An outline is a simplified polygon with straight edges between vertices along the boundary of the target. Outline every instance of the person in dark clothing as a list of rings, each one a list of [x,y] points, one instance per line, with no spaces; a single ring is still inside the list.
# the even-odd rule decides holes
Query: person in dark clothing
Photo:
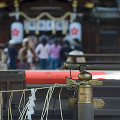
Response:
[[[15,69],[16,65],[16,58],[18,53],[16,48],[15,45],[15,41],[14,40],[10,40],[9,42],[8,53],[10,61],[10,69]]]
[[[82,51],[83,51],[83,47],[79,41],[78,39],[74,39],[73,41],[73,45],[71,47],[72,50],[74,50],[74,46],[77,45],[79,45],[79,50]]]
[[[63,65],[67,58],[66,59],[65,53],[67,53],[71,52],[72,48],[71,50],[70,44],[68,40],[65,40],[63,43],[63,45],[61,51],[61,65]]]

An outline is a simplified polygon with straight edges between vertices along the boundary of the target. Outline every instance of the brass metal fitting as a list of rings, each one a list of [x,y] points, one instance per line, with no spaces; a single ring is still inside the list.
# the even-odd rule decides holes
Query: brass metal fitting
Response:
[[[104,107],[105,103],[102,99],[93,99],[94,104],[94,108],[97,109]]]
[[[92,79],[92,74],[86,71],[83,71],[85,72],[81,72],[78,76],[78,79],[82,81],[88,81]]]
[[[78,103],[93,103],[93,92],[92,85],[86,84],[82,84],[79,86],[78,95]]]
[[[75,70],[79,70],[80,69],[80,65],[76,64],[70,64],[65,62],[64,64],[64,68],[67,69]]]

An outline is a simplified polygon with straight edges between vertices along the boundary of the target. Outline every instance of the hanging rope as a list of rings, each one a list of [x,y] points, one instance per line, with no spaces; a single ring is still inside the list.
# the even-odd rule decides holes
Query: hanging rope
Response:
[[[53,86],[48,89],[48,90],[45,100],[43,109],[42,113],[41,118],[40,120],[43,120],[46,113],[46,120],[47,120],[49,107],[49,104],[52,97],[53,91],[54,93],[54,87],[55,89],[56,85]]]
[[[12,91],[9,99],[9,103],[8,112],[8,120],[9,120],[9,115],[10,113],[11,120],[12,120],[12,116],[11,105],[12,100],[13,96],[13,92]]]
[[[61,101],[61,97],[62,87],[59,93],[59,100],[60,110],[61,116],[61,120],[63,120],[63,116],[62,109]]]
[[[17,90],[16,90],[0,91],[0,94],[4,93],[8,93],[10,92],[9,104],[8,109],[8,120],[13,119],[12,114],[11,104],[13,97],[14,92],[22,92],[22,94],[19,102],[18,109],[20,113],[20,115],[18,119],[19,120],[28,119],[27,117],[28,113],[27,112],[29,111],[29,107],[31,103],[31,99],[32,100],[34,96],[37,91],[37,90],[48,89],[48,90],[45,100],[43,110],[41,115],[41,119],[40,120],[46,119],[47,120],[48,118],[48,114],[50,102],[55,88],[57,87],[61,87],[61,89],[59,93],[59,103],[61,116],[61,120],[63,120],[62,108],[61,101],[61,97],[60,97],[63,87],[69,87],[69,85],[65,84],[56,84],[54,85],[49,87],[35,88],[33,93],[31,93],[28,101],[25,106],[24,105],[22,110],[20,110],[22,100],[25,105],[25,92],[27,91],[31,91],[31,89]]]
[[[23,120],[25,116],[25,120],[26,119],[27,115],[27,113],[29,106],[30,103],[34,94],[36,93],[38,89],[35,89],[32,95],[31,96],[31,97],[25,106],[20,114],[19,119],[17,120]]]
[[[70,17],[70,22],[74,21],[73,20],[73,17],[71,12],[66,12],[63,16],[59,17],[58,18],[54,17],[47,12],[44,12],[37,16],[38,17],[32,18],[30,17],[25,14],[24,12],[20,11],[18,12],[14,12],[10,14],[12,15],[14,15],[18,14],[24,17],[26,20],[31,21],[36,21],[44,17],[45,16],[46,16],[50,19],[55,21],[59,21],[64,19],[68,17]]]
[[[4,91],[0,91],[0,93],[4,93],[15,92],[21,92],[25,91],[23,92],[30,91],[32,90],[30,89],[24,89],[22,90],[10,90]],[[64,84],[56,84],[56,87],[66,87],[70,85]],[[51,87],[43,87],[41,88],[35,88],[35,90],[48,89]],[[51,86],[52,87],[55,85]]]

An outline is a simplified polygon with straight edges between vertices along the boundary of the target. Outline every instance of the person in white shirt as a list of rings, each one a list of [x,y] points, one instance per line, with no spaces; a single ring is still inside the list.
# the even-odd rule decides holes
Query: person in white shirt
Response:
[[[48,64],[49,52],[50,47],[48,43],[47,44],[47,39],[45,38],[43,38],[41,43],[39,44],[38,45],[35,50],[35,53],[38,58],[39,58],[40,64],[40,69],[47,69],[48,68]]]
[[[70,52],[69,51],[69,55],[84,55],[84,53],[83,52],[79,50],[79,48],[80,50],[79,45],[75,45],[74,48],[74,50]],[[85,58],[86,57],[76,57],[76,63],[84,63],[86,61]],[[73,61],[72,57],[68,57],[67,60],[67,62],[73,62]]]

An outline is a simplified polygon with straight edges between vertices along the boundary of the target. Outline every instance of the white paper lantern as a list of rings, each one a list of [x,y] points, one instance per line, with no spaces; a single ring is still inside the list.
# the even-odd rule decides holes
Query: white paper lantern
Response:
[[[82,27],[80,23],[76,22],[72,22],[70,25],[69,32],[71,39],[75,39],[76,37],[80,42],[82,38]]]
[[[23,24],[19,22],[15,22],[11,24],[11,39],[14,39],[15,41],[15,43],[21,43],[23,38]]]

